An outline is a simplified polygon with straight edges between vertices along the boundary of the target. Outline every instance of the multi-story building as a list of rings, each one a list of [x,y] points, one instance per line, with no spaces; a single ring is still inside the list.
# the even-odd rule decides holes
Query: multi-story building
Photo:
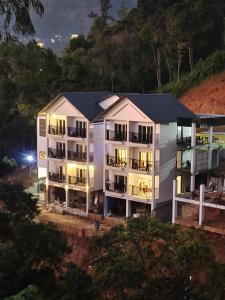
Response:
[[[118,95],[118,101],[103,113],[105,133],[104,152],[104,169],[103,173],[104,183],[105,203],[104,207],[105,211],[105,215],[109,214],[125,216],[140,212],[147,209],[153,212],[155,208],[164,202],[172,199],[172,180],[176,177],[177,135],[178,126],[177,125],[180,120],[191,120],[195,118],[193,114],[170,95],[128,94]]]
[[[37,125],[37,153],[38,175],[39,180],[43,180],[46,186],[45,199],[48,205],[53,204],[58,211],[67,211],[71,213],[87,215],[89,209],[102,210],[103,196],[102,190],[103,180],[102,170],[103,166],[103,147],[104,137],[103,122],[94,122],[94,120],[103,110],[97,102],[108,95],[108,92],[97,92],[93,93],[64,93],[56,98],[51,102],[38,114]]]
[[[208,170],[218,166],[219,158],[219,152],[218,145],[213,145],[213,139],[212,126],[209,126],[207,141],[201,135],[206,130],[202,128],[205,123],[210,124],[210,116],[196,116],[187,109],[175,98],[170,95],[162,94],[112,94],[106,92],[64,93],[58,96],[39,113],[37,123],[37,136],[38,178],[45,183],[45,194],[43,194],[48,205],[53,205],[57,210],[77,214],[87,215],[92,210],[103,213],[103,205],[105,216],[110,215],[130,216],[132,214],[147,210],[154,212],[156,207],[167,201],[172,199],[173,186],[172,182],[177,177],[177,192],[193,191],[206,177]]]

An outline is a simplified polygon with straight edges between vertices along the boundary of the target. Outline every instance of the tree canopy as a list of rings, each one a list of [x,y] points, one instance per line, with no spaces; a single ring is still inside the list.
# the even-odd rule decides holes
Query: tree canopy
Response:
[[[36,0],[10,0],[4,1],[6,0],[0,0],[0,16],[2,16],[4,24],[4,32],[1,32],[2,36],[5,32],[9,33],[11,30],[16,34],[21,34],[26,35],[35,33],[35,29],[32,22],[30,14],[31,10],[33,11],[41,17],[42,16],[44,12],[44,8],[41,2],[42,1]]]

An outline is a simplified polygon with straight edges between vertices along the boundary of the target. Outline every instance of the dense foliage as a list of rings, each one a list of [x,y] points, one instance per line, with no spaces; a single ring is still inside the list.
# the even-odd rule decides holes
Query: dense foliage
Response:
[[[224,284],[219,281],[223,278],[224,265],[216,263],[214,256],[205,235],[201,232],[195,229],[185,229],[167,224],[163,224],[148,218],[139,218],[129,220],[126,227],[121,226],[113,229],[103,236],[93,239],[93,252],[92,260],[94,267],[94,282],[95,292],[99,299],[158,299],[162,300],[187,299],[203,299],[201,300],[223,299]],[[215,284],[218,279],[219,283]]]
[[[24,45],[12,39],[0,44],[0,111],[2,112],[0,122],[0,159],[5,155],[16,158],[19,151],[35,149],[35,118],[38,111],[55,95],[61,91],[80,91],[107,90],[117,92],[150,92],[157,89],[179,95],[187,88],[200,82],[204,77],[223,70],[224,24],[224,9],[225,5],[223,0],[139,0],[136,7],[130,10],[123,6],[119,9],[117,18],[113,19],[110,15],[110,9],[113,4],[110,0],[100,0],[101,8],[99,14],[91,12],[89,16],[93,18],[93,25],[88,36],[74,35],[60,57],[56,56],[51,50],[41,48],[34,42]],[[39,1],[20,1],[27,7],[36,6],[36,12],[42,15],[42,8]],[[18,9],[12,3],[18,1],[9,1],[8,9]],[[0,14],[6,15],[6,11],[2,9],[0,0]],[[11,11],[9,21],[13,21],[13,11]],[[25,19],[23,21],[29,25],[30,21]]]
[[[76,266],[71,264],[69,265],[64,263],[64,256],[70,250],[66,240],[62,233],[57,230],[52,224],[46,224],[38,223],[34,220],[38,213],[36,205],[36,201],[30,194],[26,193],[21,185],[15,184],[7,184],[1,183],[0,186],[0,299],[19,293],[14,299],[32,299],[30,296],[34,294],[33,299],[72,299],[76,297],[80,299],[89,299],[91,280],[87,274]],[[36,293],[41,297],[35,298]]]

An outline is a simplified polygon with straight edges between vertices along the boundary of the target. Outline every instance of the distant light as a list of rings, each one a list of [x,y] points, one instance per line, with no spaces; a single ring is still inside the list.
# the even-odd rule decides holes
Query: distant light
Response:
[[[71,39],[77,39],[79,36],[80,35],[75,33],[71,35]]]
[[[32,155],[28,155],[27,154],[26,159],[28,162],[33,162],[34,161],[34,157]]]
[[[42,42],[38,42],[37,44],[40,48],[44,48],[45,46],[46,45]]]
[[[52,37],[51,42],[51,43],[55,43],[55,41]]]

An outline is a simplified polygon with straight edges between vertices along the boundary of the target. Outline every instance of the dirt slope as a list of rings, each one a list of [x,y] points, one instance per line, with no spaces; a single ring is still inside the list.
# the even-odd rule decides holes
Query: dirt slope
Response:
[[[203,82],[200,86],[193,88],[189,90],[183,95],[182,95],[180,99],[182,103],[194,113],[209,114],[225,114],[225,72],[221,73],[221,74],[214,76],[207,80]]]

